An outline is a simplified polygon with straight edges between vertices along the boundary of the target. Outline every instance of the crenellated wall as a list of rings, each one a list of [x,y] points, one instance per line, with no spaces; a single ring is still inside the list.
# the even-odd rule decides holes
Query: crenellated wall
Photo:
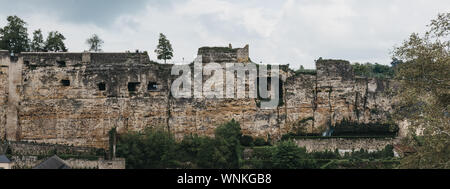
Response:
[[[317,74],[296,74],[286,69],[282,71],[282,85],[283,103],[276,109],[259,109],[257,99],[211,99],[201,98],[175,99],[170,94],[171,83],[178,77],[170,74],[172,65],[152,62],[145,53],[23,53],[12,61],[7,52],[1,51],[0,74],[0,136],[13,141],[28,141],[89,147],[97,147],[108,148],[108,132],[115,127],[120,134],[129,131],[140,131],[147,127],[158,127],[167,129],[178,138],[192,133],[213,136],[214,130],[218,125],[234,119],[240,122],[244,134],[266,138],[279,139],[282,135],[297,129],[302,129],[310,133],[322,133],[329,127],[344,119],[366,123],[387,121],[391,110],[390,81],[355,77],[349,62],[338,60],[320,60],[316,62]],[[242,49],[222,48],[200,48],[198,54],[202,56],[201,63],[218,62],[223,65],[228,63],[239,62],[250,64],[248,56],[248,46]]]

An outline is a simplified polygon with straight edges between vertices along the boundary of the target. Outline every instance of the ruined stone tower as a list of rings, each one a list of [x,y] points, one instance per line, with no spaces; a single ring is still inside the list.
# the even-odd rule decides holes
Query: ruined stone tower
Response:
[[[198,50],[198,55],[200,56],[201,55],[203,59],[203,63],[216,62],[216,63],[229,62],[235,62],[239,63],[250,62],[249,55],[249,45],[247,45],[243,48],[237,48],[233,49],[231,45],[231,43],[229,47],[203,47]]]

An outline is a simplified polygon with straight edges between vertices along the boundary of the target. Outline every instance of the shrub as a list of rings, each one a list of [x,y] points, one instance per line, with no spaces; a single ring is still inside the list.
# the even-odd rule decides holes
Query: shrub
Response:
[[[265,146],[269,144],[262,138],[256,138],[254,141],[254,145],[257,146]]]
[[[240,142],[242,135],[240,124],[233,119],[229,122],[222,125],[216,128],[215,132],[215,136],[218,144],[216,145],[223,145],[217,147],[221,147],[222,150],[225,150],[230,153],[225,153],[225,157],[229,164],[229,168],[238,168],[241,160],[242,154],[242,148]]]
[[[274,168],[283,169],[290,169],[309,168],[313,168],[315,167],[314,163],[315,162],[310,159],[309,158],[305,148],[299,148],[293,141],[289,140],[290,141],[283,141],[281,142],[275,147],[272,158]]]
[[[340,155],[338,151],[337,150],[333,152],[331,151],[325,150],[327,151],[321,152],[315,152],[311,153],[313,159],[339,159],[340,157]]]
[[[177,151],[175,139],[167,132],[162,130],[154,129],[145,129],[144,134],[138,133],[131,133],[124,135],[119,138],[119,142],[117,146],[117,154],[121,157],[125,157],[127,162],[127,168],[133,168],[137,169],[142,168],[167,168],[176,167],[177,163],[176,158]]]
[[[215,132],[215,138],[201,137],[194,135],[187,136],[179,143],[166,131],[155,129],[147,129],[142,133],[138,133],[134,132],[119,136],[117,151],[118,156],[126,158],[127,168],[132,168],[136,169],[141,168],[191,168],[195,167],[206,168],[239,168],[241,162],[242,150],[241,143],[242,135],[240,126],[238,122],[233,120],[218,127]]]
[[[345,119],[339,123],[336,124],[333,131],[332,136],[386,136],[393,137],[397,135],[399,129],[397,125],[393,123],[372,123],[364,124],[351,121]]]
[[[241,137],[240,142],[242,146],[245,146],[250,147],[254,146],[254,142],[252,137],[250,136],[245,135]]]
[[[205,138],[201,138],[201,142],[199,148],[196,158],[196,162],[200,168],[214,168],[218,169],[229,168],[238,168],[238,162],[239,161],[235,160],[234,154],[229,148],[226,143],[223,139],[214,139],[203,137]]]
[[[393,68],[389,66],[383,65],[376,63],[375,64],[369,63],[364,64],[354,63],[356,64],[352,64],[353,69],[355,74],[356,75],[364,77],[368,77],[385,78],[390,78],[394,77],[394,70]]]

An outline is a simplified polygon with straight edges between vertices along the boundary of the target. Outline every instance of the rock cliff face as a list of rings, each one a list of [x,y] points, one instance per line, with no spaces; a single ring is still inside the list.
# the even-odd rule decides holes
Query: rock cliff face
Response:
[[[392,108],[392,96],[390,88],[391,81],[372,78],[363,78],[354,76],[352,68],[349,62],[341,60],[316,60],[317,75],[298,75],[289,77],[286,83],[286,100],[287,130],[289,126],[296,127],[310,133],[319,133],[327,130],[327,127],[333,126],[345,119],[351,121],[361,123],[381,123],[388,122]]]
[[[322,133],[330,127],[344,119],[366,123],[387,121],[391,110],[390,81],[355,77],[350,64],[346,61],[336,60],[317,60],[317,75],[297,74],[282,68],[282,102],[277,109],[262,109],[258,107],[258,100],[249,98],[241,99],[218,99],[196,98],[176,99],[171,96],[170,91],[171,84],[177,78],[171,74],[172,65],[155,63],[149,60],[148,55],[141,53],[24,53],[12,59],[7,52],[0,51],[0,137],[13,141],[33,141],[41,143],[53,143],[87,147],[108,147],[108,131],[115,126],[119,133],[142,130],[147,127],[160,127],[168,130],[178,138],[193,133],[212,136],[215,128],[219,125],[232,119],[240,121],[244,134],[260,137],[278,139],[284,134],[300,129],[310,133]],[[249,63],[248,46],[242,49],[220,48],[200,48],[199,53],[202,63],[217,62],[223,64],[235,62]]]

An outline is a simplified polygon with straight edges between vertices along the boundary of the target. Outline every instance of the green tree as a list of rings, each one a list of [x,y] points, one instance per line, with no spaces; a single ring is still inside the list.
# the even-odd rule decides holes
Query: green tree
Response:
[[[0,49],[3,49],[8,50],[12,53],[18,53],[26,51],[30,50],[29,49],[29,40],[26,26],[26,22],[24,21],[20,18],[16,16],[8,16],[7,19],[8,24],[3,28],[0,28]]]
[[[194,164],[190,166],[184,166],[190,168],[194,167],[197,168],[230,168],[229,159],[231,153],[229,149],[224,140],[219,140],[212,138],[201,136],[193,135],[195,136],[185,136],[184,138],[178,146],[177,152],[178,156],[177,159],[182,162]]]
[[[167,59],[168,60],[172,59],[173,55],[173,51],[172,46],[170,42],[166,37],[164,34],[160,33],[159,42],[155,51],[155,52],[157,55],[158,60],[159,60],[163,59],[165,64]]]
[[[64,42],[65,38],[66,39],[63,34],[62,34],[57,31],[50,31],[49,34],[45,43],[45,50],[51,52],[67,52],[68,50],[65,45]]]
[[[353,69],[355,74],[359,76],[367,77],[386,78],[392,78],[394,75],[394,71],[390,66],[378,64],[378,63],[373,64],[371,63],[359,64],[361,63],[354,63],[356,64],[352,64]]]
[[[283,141],[278,144],[274,150],[272,158],[274,168],[281,169],[291,169],[310,168],[314,168],[314,164],[310,158],[309,158],[305,148],[300,148],[291,140],[287,140],[289,141]]]
[[[145,164],[145,159],[143,149],[144,144],[142,140],[143,136],[141,134],[137,133],[129,133],[120,136],[118,141],[117,148],[117,155],[120,157],[124,157],[126,160],[126,167],[130,169],[135,169],[144,168]]]
[[[236,165],[236,161],[233,156],[233,154],[228,145],[224,140],[218,139],[220,140],[204,137],[201,140],[196,159],[196,162],[200,168],[210,168],[221,169],[234,168],[238,168],[238,165]]]
[[[121,157],[125,157],[127,162],[127,168],[138,169],[153,169],[170,168],[177,167],[178,164],[176,160],[176,156],[177,144],[175,140],[168,132],[158,129],[148,128],[142,133],[130,133],[119,137],[119,141],[117,147],[117,155]]]
[[[397,60],[401,60],[404,63],[396,65],[396,79],[399,81],[400,87],[396,97],[400,99],[400,104],[397,106],[396,113],[399,119],[406,119],[410,121],[410,144],[416,148],[416,153],[403,159],[401,166],[407,168],[450,168],[450,118],[449,114],[450,94],[450,59],[449,55],[450,43],[449,39],[450,27],[450,13],[438,14],[437,19],[432,20],[428,31],[422,36],[416,33],[411,34],[409,38],[400,46],[395,48],[394,56]],[[423,142],[413,141],[418,130],[423,132],[418,133]]]
[[[222,125],[216,128],[215,132],[215,136],[218,143],[224,144],[227,148],[229,153],[227,156],[227,160],[230,166],[229,168],[239,168],[239,165],[242,158],[242,147],[240,143],[240,139],[242,138],[242,134],[240,124],[233,119],[229,122]]]
[[[41,29],[40,29],[33,31],[33,38],[30,45],[30,50],[33,52],[41,52],[45,51],[45,44],[43,35]]]
[[[90,37],[90,38],[86,40],[86,42],[89,46],[89,51],[97,52],[101,52],[102,50],[101,48],[104,42],[97,34],[95,34]]]

